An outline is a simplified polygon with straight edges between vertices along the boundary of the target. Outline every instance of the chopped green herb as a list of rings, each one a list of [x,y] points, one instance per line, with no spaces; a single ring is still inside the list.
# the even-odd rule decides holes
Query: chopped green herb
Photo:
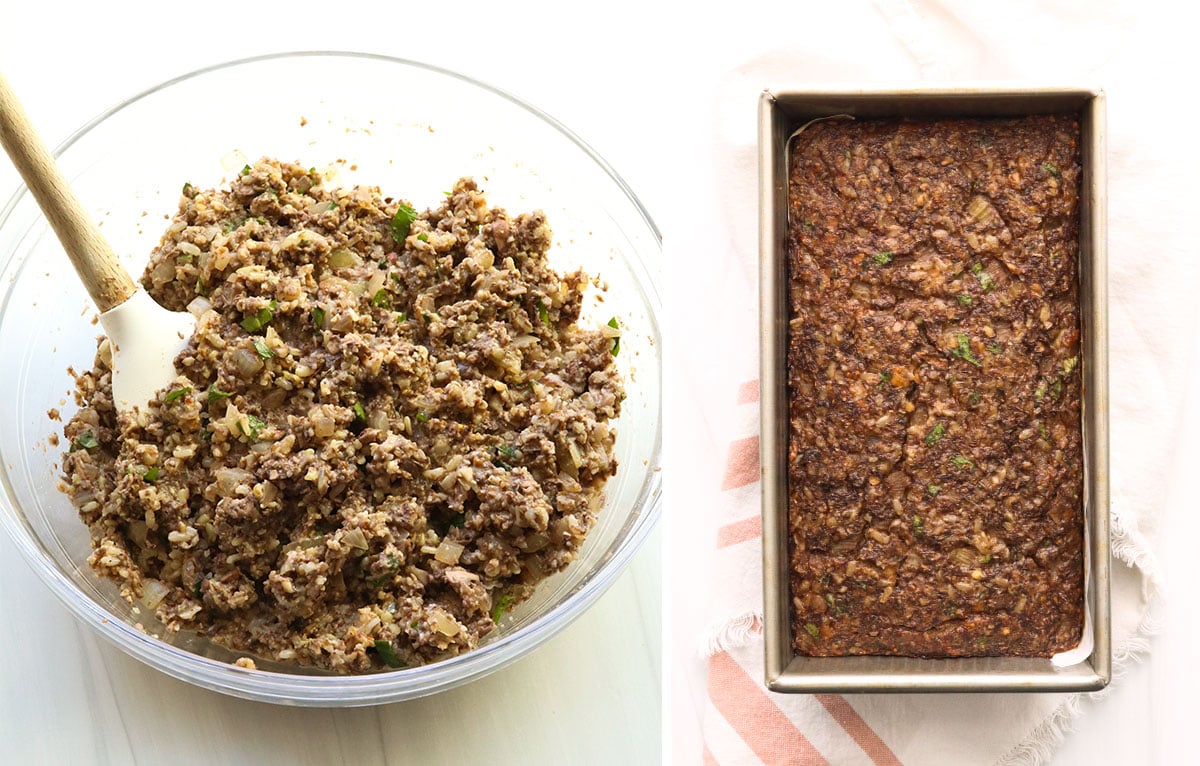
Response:
[[[423,313],[423,319],[425,323],[427,325],[431,323],[432,319],[431,315],[427,313]]]
[[[1044,162],[1041,166],[1042,169],[1048,173],[1054,176],[1059,176],[1060,172],[1059,168],[1052,163],[1048,162]]]
[[[371,305],[380,308],[390,309],[392,304],[390,293],[384,288],[380,288],[374,295],[371,300]]]
[[[913,536],[917,538],[922,538],[924,534],[923,521],[919,516],[913,516],[912,521],[912,528]]]
[[[499,445],[494,448],[497,454],[497,463],[506,468],[512,468],[511,461],[515,460],[517,453],[515,449],[508,445]]]
[[[198,273],[195,286],[196,293],[201,296],[207,296],[207,289],[201,277]]]
[[[925,437],[925,443],[929,446],[933,446],[942,440],[945,433],[945,427],[941,422],[937,422]]]
[[[416,418],[419,422],[424,423],[429,423],[429,417],[423,412],[417,412]]]
[[[1044,424],[1039,423],[1038,427],[1040,436],[1044,440],[1048,441],[1049,437],[1048,432]]]
[[[804,627],[807,633],[814,639],[819,638],[820,633],[819,629],[815,624],[811,623],[806,623]]]
[[[961,293],[956,297],[959,303],[964,306],[968,306],[972,305],[972,298],[969,294],[965,293]]]
[[[1050,394],[1053,399],[1057,399],[1061,397],[1063,390],[1063,381],[1060,379],[1055,379],[1050,388]]]
[[[408,317],[406,311],[399,311],[397,314],[397,321],[401,323],[407,322]]]
[[[982,273],[983,269],[983,266],[981,262],[977,262],[972,265],[971,270],[972,274],[978,275]]]
[[[1077,356],[1064,360],[1062,366],[1064,375],[1069,375],[1078,365],[1079,359]]]
[[[957,347],[951,351],[953,355],[961,359],[978,367],[982,367],[982,364],[973,356],[970,346],[970,340],[968,335],[959,333],[957,336]]]
[[[320,307],[314,307],[311,312],[311,318],[313,325],[319,329],[324,329],[327,311]]]
[[[971,459],[962,455],[953,457],[952,462],[960,469],[971,467],[975,465]]]
[[[417,213],[414,208],[406,204],[401,204],[398,208],[391,221],[391,233],[393,240],[397,243],[402,243],[408,235],[412,223],[417,219]]]
[[[880,267],[888,264],[894,260],[894,252],[890,251],[880,251],[873,255],[872,259],[875,266]]]
[[[95,434],[92,430],[87,430],[82,433],[72,441],[72,449],[92,449],[99,446],[99,441]]]
[[[935,497],[941,492],[941,486],[931,484],[927,486],[927,491],[931,496]]]
[[[202,586],[203,578],[196,581],[193,586],[193,592],[194,596],[198,599],[202,597]]]
[[[164,399],[164,404],[169,405],[186,395],[191,393],[193,389],[190,387],[182,387],[184,388],[175,389],[168,393]]]
[[[380,639],[374,642],[374,649],[384,663],[390,668],[399,669],[407,666],[400,660],[396,654],[393,646],[390,641]]]
[[[188,253],[181,253],[176,256],[176,262],[180,264],[187,264],[192,262],[193,258],[192,254]]]
[[[214,403],[226,398],[229,398],[232,394],[228,392],[221,391],[216,386],[214,382],[207,388],[207,400],[209,404]]]
[[[158,466],[151,466],[144,472],[143,477],[146,482],[152,483],[159,478],[160,470]]]
[[[423,232],[417,235],[417,240],[424,242],[428,242],[429,238],[427,233]]]
[[[993,354],[999,354],[1003,352],[1003,347],[999,344],[988,344],[986,347],[989,352]]]
[[[980,392],[976,391],[972,391],[969,396],[969,400],[971,405],[978,405],[982,399]]]
[[[267,423],[253,415],[247,415],[247,420],[249,428],[249,433],[244,433],[251,438],[257,440],[262,429],[267,428]],[[239,424],[239,428],[241,428],[240,423]]]
[[[276,300],[271,300],[268,306],[263,307],[253,314],[244,315],[241,325],[246,332],[255,332],[261,329],[271,321],[274,317],[274,313],[278,305]]]
[[[510,609],[513,599],[511,595],[507,594],[502,594],[497,600],[492,611],[491,616],[494,623],[498,623],[504,614]]]
[[[889,370],[884,370],[879,373],[881,379],[881,383],[886,382],[891,384],[893,377],[893,373]]]
[[[249,174],[252,170],[250,165],[245,164],[241,171],[241,175],[245,176]]]
[[[278,193],[275,189],[271,188],[267,188],[262,194],[273,200],[278,200]]]
[[[611,350],[611,353],[614,357],[618,355],[620,348],[620,335],[618,335],[613,338],[614,344]],[[619,329],[619,325],[617,319],[614,317],[608,321],[607,325],[614,329]]]
[[[1039,384],[1034,393],[1035,400],[1042,401],[1046,393],[1047,389],[1047,383],[1043,381],[1039,383]]]
[[[367,416],[361,402],[355,402],[352,408],[356,421],[365,423],[367,420]]]
[[[274,358],[275,354],[271,348],[267,346],[265,342],[261,338],[255,337],[252,341],[255,350],[260,357],[264,359]]]
[[[181,194],[188,195],[190,191],[194,188],[190,183],[186,182],[182,185]]]
[[[537,304],[537,308],[539,320],[545,324],[550,326],[550,321],[547,307],[541,299],[538,299]]]

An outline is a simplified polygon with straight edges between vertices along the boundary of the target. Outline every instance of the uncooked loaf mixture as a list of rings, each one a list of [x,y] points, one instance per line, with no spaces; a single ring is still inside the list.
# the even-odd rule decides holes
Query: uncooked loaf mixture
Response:
[[[180,207],[142,277],[143,285],[165,307],[198,315],[197,332],[175,362],[179,377],[133,418],[117,417],[111,396],[110,347],[101,340],[93,369],[76,375],[79,410],[66,426],[65,487],[92,532],[94,570],[121,583],[125,596],[151,608],[170,631],[196,631],[239,653],[347,672],[425,664],[470,650],[533,585],[571,562],[603,503],[603,485],[615,470],[612,421],[619,413],[624,391],[613,360],[620,344],[616,325],[584,330],[577,322],[587,278],[580,272],[560,276],[546,265],[551,231],[541,212],[512,216],[490,206],[471,179],[458,180],[439,207],[422,213],[369,187],[329,188],[314,169],[264,159],[243,169],[226,190],[206,191],[185,184]]]
[[[1081,354],[1077,275],[1080,179],[1079,124],[1072,114],[1008,119],[918,120],[836,120],[813,123],[792,140],[789,195],[789,508],[794,649],[801,655],[1048,656],[1079,643],[1084,610],[1081,428],[1080,421]]]

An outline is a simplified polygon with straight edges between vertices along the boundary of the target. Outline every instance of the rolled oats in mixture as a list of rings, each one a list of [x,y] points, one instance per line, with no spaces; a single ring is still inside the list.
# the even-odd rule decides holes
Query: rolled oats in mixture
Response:
[[[110,348],[102,338],[93,369],[76,375],[78,411],[65,427],[64,486],[92,532],[94,570],[121,583],[125,597],[150,606],[168,629],[196,631],[237,652],[346,672],[419,665],[471,650],[540,580],[570,563],[602,506],[604,481],[615,472],[613,421],[624,394],[613,358],[619,349],[617,322],[591,330],[578,326],[586,275],[560,275],[546,265],[551,231],[542,212],[511,216],[489,205],[471,178],[457,181],[440,206],[423,213],[370,187],[329,188],[312,169],[266,159],[243,169],[226,190],[206,191],[185,184],[179,209],[141,278],[146,288],[165,307],[198,315],[196,334],[176,360],[177,379],[132,416],[117,416],[111,395]]]

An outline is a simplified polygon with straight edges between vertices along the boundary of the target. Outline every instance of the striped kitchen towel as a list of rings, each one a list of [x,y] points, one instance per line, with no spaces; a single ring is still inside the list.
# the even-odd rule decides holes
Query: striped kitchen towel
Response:
[[[736,424],[721,482],[714,584],[714,613],[722,616],[703,637],[702,652],[707,662],[707,699],[703,724],[705,765],[735,766],[746,764],[856,765],[935,764],[1037,764],[1046,761],[1079,707],[1080,694],[783,695],[766,692],[763,680],[761,565],[761,527],[759,511],[758,381],[747,381],[737,389]],[[1129,566],[1113,565],[1113,635],[1116,670],[1146,649],[1147,637],[1154,629],[1151,605],[1155,591],[1151,552],[1114,507],[1114,555]]]

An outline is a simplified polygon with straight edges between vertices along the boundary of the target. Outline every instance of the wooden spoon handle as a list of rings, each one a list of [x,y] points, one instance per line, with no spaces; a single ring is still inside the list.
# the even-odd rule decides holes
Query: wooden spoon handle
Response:
[[[122,303],[136,292],[137,287],[80,203],[61,174],[53,157],[40,140],[2,73],[0,73],[0,141],[52,226],[79,276],[101,313]]]

